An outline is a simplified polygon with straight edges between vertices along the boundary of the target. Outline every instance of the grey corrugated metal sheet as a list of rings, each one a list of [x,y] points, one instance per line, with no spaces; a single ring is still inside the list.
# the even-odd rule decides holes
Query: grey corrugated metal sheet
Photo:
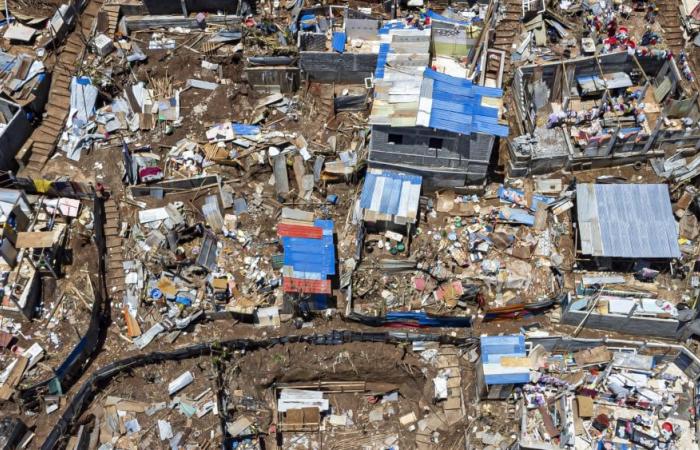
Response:
[[[676,258],[680,256],[677,225],[673,215],[667,186],[662,184],[578,184],[577,189],[577,212],[582,252],[591,256],[630,258]]]

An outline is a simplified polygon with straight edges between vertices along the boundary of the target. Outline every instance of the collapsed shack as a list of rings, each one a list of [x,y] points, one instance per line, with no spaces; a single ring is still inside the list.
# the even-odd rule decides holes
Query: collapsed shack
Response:
[[[529,174],[543,174],[562,169],[581,170],[642,162],[669,153],[695,154],[700,135],[697,95],[690,97],[684,95],[679,87],[681,78],[675,60],[617,52],[594,57],[583,57],[561,62],[554,62],[518,67],[512,85],[515,107],[514,112],[521,135],[511,139],[509,147],[509,176],[525,176]]]
[[[330,6],[300,10],[297,38],[299,51],[299,66],[307,80],[328,83],[364,83],[366,78],[371,77],[377,65],[378,32],[381,21],[375,17],[341,6]]]
[[[227,430],[235,444],[258,443],[263,447],[310,448],[333,446],[352,448],[362,445],[372,448],[381,448],[393,444],[403,447],[429,448],[438,443],[447,446],[464,438],[456,424],[463,419],[461,392],[463,369],[459,356],[462,350],[451,346],[439,346],[432,341],[401,348],[382,343],[347,344],[331,349],[294,345],[286,346],[283,353],[274,348],[240,356],[234,367],[227,368],[223,376],[229,415]],[[450,392],[443,392],[439,385],[443,380],[449,382]],[[441,429],[437,441],[433,441],[432,430]]]
[[[5,292],[0,308],[0,315],[26,321],[34,319],[44,290],[42,285],[54,283],[62,274],[64,263],[69,260],[69,254],[66,250],[70,233],[70,229],[81,212],[81,201],[86,199],[87,186],[64,181],[51,182],[47,180],[19,178],[6,174],[3,178],[2,183],[13,188],[0,188],[0,211],[2,215],[3,233],[0,248],[0,264]]]
[[[88,361],[101,347],[99,340],[103,331],[104,265],[98,262],[105,254],[102,217],[102,201],[90,185],[61,178],[55,181],[17,177],[10,173],[4,173],[1,181],[0,202],[3,230],[0,252],[0,268],[2,275],[3,298],[0,307],[0,341],[2,368],[0,375],[0,402],[10,415],[23,392],[34,392],[29,397],[36,407],[42,404],[36,392],[62,395],[82,374]],[[13,425],[17,430],[23,429],[22,444],[26,445],[35,435],[32,430]],[[76,259],[82,266],[73,266]],[[4,436],[9,444],[11,436]],[[89,276],[91,268],[96,275]],[[9,424],[2,432],[11,429]]]
[[[94,296],[93,302],[90,309],[90,319],[86,330],[79,341],[60,365],[55,368],[51,377],[21,390],[19,395],[29,408],[37,408],[40,403],[39,393],[47,393],[53,395],[61,395],[71,387],[82,375],[85,368],[91,359],[100,349],[106,333],[105,326],[110,313],[110,306],[107,300],[105,276],[105,258],[107,251],[104,230],[104,199],[100,193],[93,198],[93,208],[92,215],[93,219],[94,241],[97,252],[97,271],[96,276],[90,276],[87,281],[90,285],[90,290]]]
[[[14,157],[22,147],[31,133],[33,120],[43,112],[47,101],[50,82],[50,77],[42,60],[27,47],[27,54],[24,47],[16,46],[11,54],[0,50],[0,89],[4,93],[4,98],[0,98],[0,170],[14,170],[18,167]],[[37,33],[33,28],[25,27],[33,33]]]
[[[695,448],[698,439],[696,410],[698,398],[696,386],[700,372],[700,360],[684,346],[663,343],[630,341],[614,339],[581,339],[558,337],[523,340],[522,336],[482,337],[481,358],[477,372],[482,419],[473,425],[470,433],[485,444],[507,441],[507,436],[516,431],[520,448],[535,449],[572,447],[579,448],[613,448],[633,444],[646,448],[665,445],[670,448]],[[500,421],[489,427],[483,425],[504,414],[513,420],[508,422]]]
[[[337,346],[354,342],[400,344],[437,342],[441,345],[449,345],[468,348],[476,344],[475,339],[432,334],[417,334],[396,332],[386,333],[362,333],[346,331],[335,331],[325,335],[295,335],[256,341],[245,339],[232,340],[219,343],[203,343],[169,352],[159,352],[131,357],[120,361],[116,361],[98,370],[85,381],[66,407],[62,416],[42,445],[42,450],[52,450],[58,448],[68,436],[72,426],[87,409],[90,402],[106,383],[123,373],[152,364],[171,360],[178,361],[201,356],[222,356],[229,351],[252,352],[263,349],[270,349],[278,345],[296,344]],[[179,386],[181,381],[172,386]],[[85,436],[89,435],[86,429]]]

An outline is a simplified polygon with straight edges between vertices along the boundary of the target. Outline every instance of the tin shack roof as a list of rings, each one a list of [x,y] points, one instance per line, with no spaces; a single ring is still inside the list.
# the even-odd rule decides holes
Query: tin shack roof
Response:
[[[480,86],[467,79],[450,76],[430,69],[430,29],[419,30],[414,28],[381,28],[380,33],[381,42],[374,77],[375,91],[369,123],[373,125],[387,125],[393,127],[409,127],[420,126],[467,135],[477,133],[503,137],[508,136],[508,126],[500,122],[503,89]]]
[[[680,257],[677,226],[673,215],[667,186],[662,184],[577,184],[577,210],[582,252],[587,255],[604,257],[627,258],[675,258]]]
[[[330,294],[331,290],[329,276],[335,275],[335,252],[333,230],[334,225],[332,220],[318,220],[313,221],[313,225],[287,225],[278,227],[278,234],[281,238],[284,250],[283,287],[285,292],[294,292]]]
[[[504,137],[508,137],[508,126],[499,123],[499,119],[503,93],[502,89],[475,85],[471,80],[454,77],[426,68],[423,74],[418,115],[416,123],[423,126],[466,135],[473,133],[480,133]]]
[[[365,211],[364,219],[369,221],[384,220],[391,220],[399,224],[415,223],[417,215],[422,181],[421,176],[405,174],[390,170],[372,169],[367,172],[360,200],[360,205]]]

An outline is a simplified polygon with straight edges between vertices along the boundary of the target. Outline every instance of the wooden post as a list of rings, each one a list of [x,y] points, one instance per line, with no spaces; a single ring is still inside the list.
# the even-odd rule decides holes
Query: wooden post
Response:
[[[189,17],[188,16],[188,12],[186,4],[186,0],[180,0],[183,16],[185,18]]]

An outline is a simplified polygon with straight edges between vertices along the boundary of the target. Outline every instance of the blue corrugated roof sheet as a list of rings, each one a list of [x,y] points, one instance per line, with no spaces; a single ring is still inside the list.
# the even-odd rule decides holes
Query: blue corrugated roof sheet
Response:
[[[346,40],[346,32],[333,32],[332,39],[332,49],[337,52],[342,54],[344,52]]]
[[[399,212],[400,201],[406,180],[411,185],[420,187],[422,183],[422,176],[406,174],[393,171],[385,170],[380,173],[374,172],[367,172],[360,199],[360,204],[361,208],[384,214],[397,215]],[[381,198],[378,209],[372,209],[372,203],[376,190],[381,187],[382,190],[380,194]],[[408,205],[408,210],[417,210],[417,205],[419,200],[419,196],[415,196],[415,205]]]
[[[508,127],[498,123],[498,109],[482,105],[482,97],[490,97],[501,98],[503,94],[502,89],[475,86],[471,80],[458,78],[439,73],[427,67],[424,72],[424,78],[432,81],[430,118],[428,123],[429,127],[462,134],[480,133],[502,137],[508,137]]]
[[[384,76],[384,69],[387,61],[387,57],[390,51],[390,43],[381,43],[380,45],[374,77],[377,79],[382,79]]]
[[[315,220],[314,225],[323,229],[323,235],[321,239],[286,237],[282,237],[282,244],[284,248],[284,265],[292,267],[295,273],[319,274],[318,279],[325,279],[327,276],[335,274],[335,252],[333,230],[334,225],[332,220]],[[304,275],[297,278],[314,278],[314,276]]]

